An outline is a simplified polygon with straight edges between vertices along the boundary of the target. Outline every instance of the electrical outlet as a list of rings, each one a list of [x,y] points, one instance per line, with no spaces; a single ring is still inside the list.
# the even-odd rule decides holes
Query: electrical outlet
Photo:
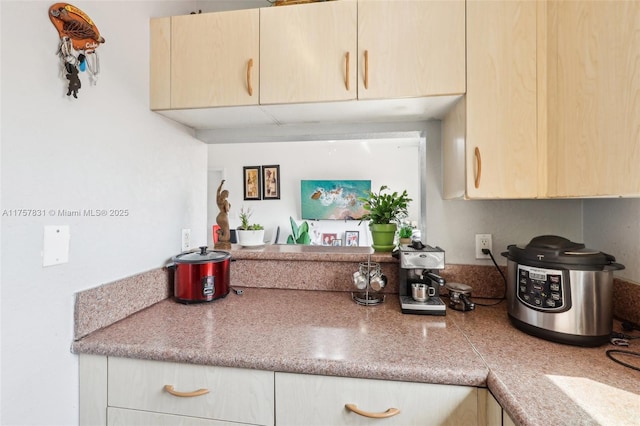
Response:
[[[190,248],[190,234],[191,230],[189,229],[182,229],[181,250],[184,251],[188,251]]]
[[[482,253],[482,249],[487,249],[492,251],[492,234],[475,234],[475,255],[476,259],[490,259],[490,255]]]

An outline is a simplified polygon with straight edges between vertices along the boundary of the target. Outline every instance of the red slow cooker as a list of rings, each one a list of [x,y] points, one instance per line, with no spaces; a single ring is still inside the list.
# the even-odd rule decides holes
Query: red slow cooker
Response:
[[[207,246],[202,246],[198,252],[181,253],[173,258],[174,280],[174,294],[176,301],[184,304],[207,302],[224,297],[230,292],[230,253],[223,251],[207,250]]]

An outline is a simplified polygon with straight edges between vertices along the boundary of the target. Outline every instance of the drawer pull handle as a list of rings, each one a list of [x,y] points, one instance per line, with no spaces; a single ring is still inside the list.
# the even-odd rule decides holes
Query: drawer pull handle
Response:
[[[203,395],[209,393],[209,389],[200,389],[195,391],[189,392],[182,392],[176,391],[172,385],[165,385],[164,388],[167,392],[174,396],[179,397],[195,397]]]
[[[374,418],[378,419],[387,418],[394,416],[400,413],[400,410],[396,408],[388,408],[385,412],[379,413],[373,413],[361,410],[354,404],[345,404],[345,408],[355,413],[364,417],[370,418]]]
[[[482,170],[482,164],[480,151],[478,147],[476,147],[474,152],[476,160],[477,169],[475,178],[474,183],[475,188],[479,188]]]
[[[247,83],[248,93],[251,97],[253,93],[253,91],[251,81],[251,72],[253,65],[253,60],[252,58],[248,60],[246,76]]]

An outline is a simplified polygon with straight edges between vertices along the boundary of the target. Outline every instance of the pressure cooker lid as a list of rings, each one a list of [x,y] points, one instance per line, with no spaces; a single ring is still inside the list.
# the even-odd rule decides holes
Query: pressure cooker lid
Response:
[[[545,263],[567,265],[571,265],[583,267],[600,268],[615,262],[615,258],[608,254],[592,249],[586,248],[584,244],[573,242],[563,237],[552,235],[546,235],[533,238],[525,247],[514,245],[508,246],[508,252],[502,253],[502,255],[515,262],[525,264],[540,264]]]
[[[231,257],[230,253],[225,251],[207,250],[207,246],[201,246],[199,252],[192,252],[182,253],[174,257],[173,261],[177,263],[200,264],[214,262],[218,262],[223,261]]]

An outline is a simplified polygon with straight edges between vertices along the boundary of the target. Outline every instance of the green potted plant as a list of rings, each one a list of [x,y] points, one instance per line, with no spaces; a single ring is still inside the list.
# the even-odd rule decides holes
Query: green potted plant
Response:
[[[407,224],[405,224],[400,227],[399,232],[399,243],[402,244],[409,244],[411,243],[411,239],[413,232],[413,227]]]
[[[259,246],[264,244],[264,229],[262,225],[255,223],[251,224],[249,220],[253,212],[249,209],[242,207],[239,213],[239,217],[241,221],[241,225],[236,229],[238,244],[248,247],[255,246]]]
[[[406,189],[401,193],[395,192],[391,192],[387,186],[383,185],[378,192],[367,191],[367,197],[358,197],[358,201],[362,202],[366,212],[361,218],[361,222],[368,219],[373,241],[372,247],[375,251],[388,252],[392,251],[395,247],[394,242],[395,235],[399,221],[408,214],[407,210],[408,204],[413,200],[408,195]]]
[[[299,227],[291,216],[290,221],[292,230],[292,234],[288,236],[287,244],[297,244],[308,245],[312,242],[309,234],[309,226],[307,221],[303,221]]]

